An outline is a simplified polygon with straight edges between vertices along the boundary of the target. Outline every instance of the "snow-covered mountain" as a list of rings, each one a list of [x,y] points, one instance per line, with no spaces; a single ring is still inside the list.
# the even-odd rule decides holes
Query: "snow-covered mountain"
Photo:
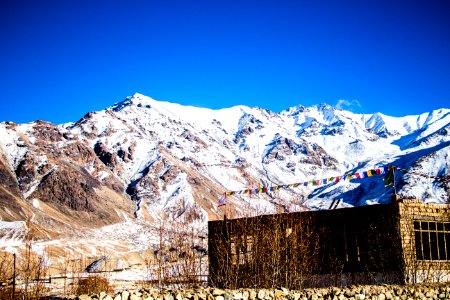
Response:
[[[392,117],[381,114],[356,114],[324,104],[309,107],[297,106],[278,113],[261,108],[241,106],[217,110],[187,106],[154,100],[141,94],[136,94],[104,110],[88,113],[77,122],[59,125],[38,121],[28,124],[0,123],[0,215],[5,227],[6,221],[24,221],[35,224],[34,230],[49,238],[64,236],[69,228],[97,228],[105,225],[136,220],[147,222],[163,219],[178,220],[203,226],[210,220],[222,217],[225,209],[216,207],[218,200],[224,192],[307,181],[369,170],[381,166],[393,165],[412,171],[407,173],[396,172],[396,192],[402,197],[422,199],[427,202],[449,202],[449,183],[427,178],[418,174],[443,177],[449,176],[450,156],[450,109],[441,109],[416,116]],[[364,205],[389,202],[393,192],[392,187],[385,188],[381,175],[362,179],[357,178],[318,186],[300,186],[257,195],[235,195],[227,198],[227,213],[233,216],[240,216],[272,212],[278,210],[327,209],[334,198],[343,198],[342,206]]]

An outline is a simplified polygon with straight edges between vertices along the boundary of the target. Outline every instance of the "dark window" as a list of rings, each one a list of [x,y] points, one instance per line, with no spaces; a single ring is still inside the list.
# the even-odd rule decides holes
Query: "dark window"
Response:
[[[341,261],[347,261],[346,252],[346,246],[345,235],[343,234],[336,234],[335,237],[334,242],[336,255],[340,262]]]
[[[423,257],[426,260],[430,260],[431,256],[430,255],[430,249],[429,236],[429,232],[425,231],[426,232],[421,232],[422,237],[422,241]]]
[[[339,234],[335,234],[333,237],[332,243],[334,246],[334,252],[338,261],[342,263],[344,272],[353,271],[362,271],[364,267],[368,262],[368,250],[367,233],[359,232],[344,232]]]
[[[418,231],[416,231],[415,234],[415,242],[417,258],[419,260],[423,260],[423,253],[422,246],[421,233]]]
[[[420,222],[414,222],[414,229],[416,230],[420,230]]]
[[[437,232],[438,240],[437,239],[438,245],[439,256],[440,256],[442,260],[449,260],[449,258],[447,254],[446,256],[445,241],[445,237],[444,232]]]
[[[447,260],[450,260],[450,230],[446,232],[445,233],[446,246]]]
[[[241,265],[251,262],[253,259],[253,236],[248,236],[246,237],[242,236],[231,237],[230,244],[231,263],[234,265],[240,264]]]
[[[357,235],[353,233],[348,233],[350,234],[347,234],[347,259],[345,260],[349,261],[354,262],[360,261],[360,258],[358,252],[358,244]]]
[[[415,221],[414,224],[414,231],[416,255],[418,260],[450,260],[450,223],[437,222]]]
[[[439,256],[437,238],[437,232],[433,231],[430,232],[430,241],[431,255],[431,259],[434,260],[439,260]],[[431,231],[431,226],[430,225],[430,229]]]

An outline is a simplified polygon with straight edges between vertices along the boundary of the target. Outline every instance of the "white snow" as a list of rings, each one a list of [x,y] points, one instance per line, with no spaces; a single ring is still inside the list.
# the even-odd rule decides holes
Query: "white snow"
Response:
[[[32,198],[32,205],[36,208],[40,210],[41,210],[40,203],[39,199],[34,198],[33,200]]]
[[[19,248],[23,247],[23,242],[24,238],[27,233],[26,225],[24,221],[18,221],[12,222],[0,221],[0,249],[7,252],[16,252],[18,247]]]
[[[0,123],[0,147],[3,148],[3,151],[6,155],[10,166],[15,170],[22,159],[26,153],[27,153],[28,149],[20,139],[18,133],[15,131],[6,129],[7,125],[4,123]]]

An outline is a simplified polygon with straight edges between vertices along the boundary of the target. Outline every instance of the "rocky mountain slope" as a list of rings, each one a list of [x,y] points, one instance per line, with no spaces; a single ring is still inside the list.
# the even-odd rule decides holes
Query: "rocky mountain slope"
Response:
[[[449,176],[450,156],[450,109],[441,109],[416,116],[392,117],[381,114],[356,114],[324,104],[311,107],[299,106],[277,113],[262,108],[241,106],[218,110],[193,107],[157,101],[138,93],[104,110],[89,113],[75,123],[56,125],[41,120],[27,124],[0,123],[0,208],[2,243],[6,246],[11,239],[21,239],[32,231],[38,237],[51,240],[111,226],[119,233],[120,224],[152,224],[160,220],[175,220],[204,227],[207,221],[222,217],[225,209],[216,207],[218,200],[224,192],[320,179],[369,170],[380,166],[395,165],[411,172],[396,172],[396,190],[401,197],[416,198],[429,202],[445,203],[449,201],[449,182],[426,178],[417,174],[444,177]],[[392,187],[385,188],[381,176],[373,176],[369,178],[348,180],[317,186],[301,186],[255,195],[236,195],[227,197],[227,212],[231,217],[273,212],[278,210],[327,209],[333,199],[342,198],[341,206],[365,205],[390,201],[393,192]]]

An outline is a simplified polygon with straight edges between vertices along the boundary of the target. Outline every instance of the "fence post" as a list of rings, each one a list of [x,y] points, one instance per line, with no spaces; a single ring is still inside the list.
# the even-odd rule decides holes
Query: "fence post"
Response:
[[[15,282],[16,276],[16,255],[17,254],[13,253],[13,283],[12,296],[11,294],[12,300],[16,299],[15,298],[15,290],[16,280]]]

